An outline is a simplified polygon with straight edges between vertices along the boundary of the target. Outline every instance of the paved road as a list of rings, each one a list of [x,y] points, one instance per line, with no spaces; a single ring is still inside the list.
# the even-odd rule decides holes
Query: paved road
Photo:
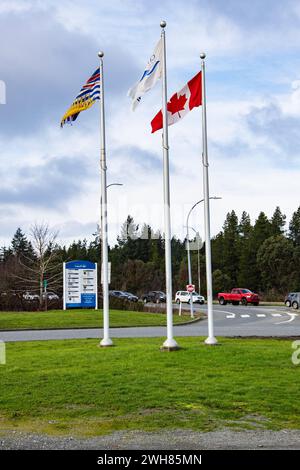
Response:
[[[215,335],[228,337],[239,336],[264,336],[269,337],[274,336],[279,337],[300,336],[300,312],[283,307],[257,307],[251,306],[247,307],[226,305],[224,306],[214,305],[214,313]],[[0,332],[0,339],[6,342],[13,341],[47,340],[54,339],[100,338],[103,336],[103,329],[92,328],[94,329],[72,329],[56,330],[20,331]],[[166,333],[166,327],[132,327],[130,328],[115,328],[111,329],[111,338],[117,338],[140,337],[165,337]],[[192,324],[177,326],[174,327],[174,336],[207,336],[207,319]],[[206,311],[206,306],[197,307],[195,308]]]

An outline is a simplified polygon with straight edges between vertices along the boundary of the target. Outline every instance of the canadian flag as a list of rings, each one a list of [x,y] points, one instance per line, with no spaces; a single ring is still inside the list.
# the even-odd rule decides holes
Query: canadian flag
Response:
[[[202,103],[201,82],[201,72],[200,72],[192,78],[181,90],[173,95],[170,100],[167,104],[167,119],[168,125],[172,125],[182,118],[191,110],[195,107],[199,107]],[[152,134],[163,127],[163,122],[162,109],[156,115],[151,122],[152,130]]]

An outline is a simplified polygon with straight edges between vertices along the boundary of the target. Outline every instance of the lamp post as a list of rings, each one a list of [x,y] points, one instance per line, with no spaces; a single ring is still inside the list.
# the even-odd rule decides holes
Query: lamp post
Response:
[[[103,225],[102,227],[103,224],[103,220],[102,207],[102,195],[100,199],[101,212],[101,216],[100,219],[101,221],[100,228],[102,234]],[[106,186],[106,189],[112,186],[123,186],[123,184],[121,183],[111,183]]]
[[[200,270],[200,249],[201,249],[203,245],[200,235],[198,231],[196,231],[194,227],[190,226],[190,228],[194,231],[196,240],[197,240],[197,255],[198,279],[198,293],[201,294],[201,287]]]
[[[187,232],[186,236],[187,242],[187,248],[188,268],[188,274],[189,284],[192,284],[192,274],[191,263],[190,252],[189,231],[189,218],[194,208],[198,205],[204,201],[204,199],[200,199],[202,200],[197,201],[191,208],[187,216],[186,223]],[[194,317],[193,310],[193,302],[192,293],[190,293],[190,307],[191,315],[192,319]],[[222,199],[221,197],[213,196],[208,198],[210,199]],[[198,254],[198,260],[199,258],[199,252]]]

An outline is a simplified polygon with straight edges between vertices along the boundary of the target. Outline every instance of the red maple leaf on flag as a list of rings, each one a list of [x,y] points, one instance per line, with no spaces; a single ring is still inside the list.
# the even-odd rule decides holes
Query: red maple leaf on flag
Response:
[[[186,94],[178,96],[178,95],[179,94],[175,93],[170,100],[167,105],[167,110],[172,113],[172,115],[178,112],[180,118],[180,116],[179,111],[184,110],[187,99],[185,95]]]

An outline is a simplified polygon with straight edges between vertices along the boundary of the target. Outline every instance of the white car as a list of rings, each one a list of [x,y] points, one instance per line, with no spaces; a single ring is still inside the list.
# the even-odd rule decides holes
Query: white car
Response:
[[[23,294],[23,298],[26,300],[32,301],[33,300],[39,300],[39,296],[37,294],[29,293],[31,292],[26,292]]]
[[[179,302],[186,303],[190,303],[190,293],[187,291],[178,291],[176,292],[175,301],[177,303],[181,303]],[[205,298],[201,295],[196,292],[193,292],[192,295],[193,303],[197,303],[204,304],[205,302]]]

